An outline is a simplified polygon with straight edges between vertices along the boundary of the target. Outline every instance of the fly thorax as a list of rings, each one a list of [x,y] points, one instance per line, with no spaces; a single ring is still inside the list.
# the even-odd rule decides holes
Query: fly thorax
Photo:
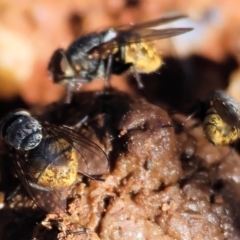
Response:
[[[91,80],[93,79],[89,79],[89,74],[90,76],[92,72],[93,73],[97,72],[99,65],[100,59],[98,58],[92,58],[91,55],[85,54],[78,54],[74,56],[72,56],[71,60],[71,64],[75,71],[77,76],[78,76],[84,80]]]
[[[102,36],[97,33],[93,33],[82,37],[74,42],[69,48],[66,53],[67,57],[67,59],[69,59],[71,65],[76,72],[79,77],[84,79],[85,80],[93,80],[88,77],[89,73],[97,72],[97,70],[99,63],[100,59],[100,55],[95,50],[102,42],[101,43],[101,38]]]

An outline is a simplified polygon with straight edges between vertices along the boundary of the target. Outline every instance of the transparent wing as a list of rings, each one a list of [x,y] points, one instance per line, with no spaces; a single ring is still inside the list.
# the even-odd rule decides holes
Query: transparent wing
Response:
[[[161,18],[151,21],[134,25],[123,26],[115,28],[114,29],[117,33],[116,37],[114,38],[109,41],[102,43],[99,47],[100,49],[105,50],[111,48],[109,49],[119,46],[123,46],[132,43],[147,42],[171,37],[186,33],[187,32],[193,30],[193,28],[175,28],[157,29],[153,29],[151,28],[156,27],[166,23],[180,19],[185,17],[187,16],[181,15],[178,16]],[[107,34],[107,30],[102,32],[104,34],[102,35]]]
[[[46,123],[43,124],[50,131],[52,135],[59,137],[65,140],[76,150],[78,163],[78,169],[79,173],[83,174],[90,177],[91,176],[103,175],[104,174],[109,173],[109,166],[108,159],[104,151],[96,144],[92,141],[85,137],[79,133],[65,126],[58,126]]]
[[[146,22],[142,23],[126,25],[122,26],[116,27],[117,30],[125,29],[127,31],[131,30],[131,31],[145,28],[149,28],[158,26],[164,24],[172,22],[183,18],[187,18],[189,16],[183,15],[176,15],[174,16],[166,16]]]
[[[134,31],[132,31],[120,32],[118,36],[115,40],[116,41],[118,41],[120,45],[122,44],[135,43],[143,41],[152,41],[154,40],[167,38],[179,35],[187,32],[192,30],[192,28],[168,28],[164,29],[138,29]]]
[[[34,202],[36,203],[36,205],[47,212],[55,212],[65,210],[66,206],[66,199],[61,199],[57,192],[56,192],[51,189],[38,185],[35,180],[31,175],[28,168],[26,167],[26,163],[24,159],[17,154],[16,155],[16,159],[13,160],[16,172],[21,182]]]

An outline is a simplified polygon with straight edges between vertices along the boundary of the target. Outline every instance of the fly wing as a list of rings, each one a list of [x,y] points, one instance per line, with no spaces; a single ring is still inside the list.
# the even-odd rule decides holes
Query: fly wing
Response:
[[[123,30],[125,29],[127,31],[134,31],[139,29],[156,27],[157,26],[172,22],[183,18],[187,18],[187,16],[185,15],[177,15],[173,16],[167,16],[152,20],[147,22],[135,24],[126,25],[117,27],[116,30]]]
[[[239,104],[232,98],[227,94],[224,92],[220,90],[216,90],[211,92],[208,94],[208,101],[210,101],[211,100],[215,109],[218,114],[228,125],[238,127],[239,129],[240,125],[240,115]]]
[[[109,49],[115,48],[120,46],[124,46],[132,43],[136,43],[153,41],[161,39],[168,38],[186,33],[187,32],[193,30],[193,28],[174,28],[158,29],[154,29],[154,28],[166,23],[180,19],[187,16],[182,15],[178,15],[180,16],[166,17],[160,18],[155,20],[139,24],[114,28],[114,32],[116,33],[116,37],[109,37],[110,41],[105,41],[99,46],[99,50],[105,53]],[[103,36],[107,36],[107,34],[112,35],[113,28],[102,32],[101,32]],[[105,38],[108,39],[108,37]]]
[[[47,212],[56,212],[65,210],[66,206],[66,199],[61,199],[61,198],[57,193],[50,189],[46,187],[43,187],[37,184],[36,185],[35,179],[31,175],[26,166],[25,168],[25,160],[17,154],[16,159],[13,160],[14,164],[17,175],[23,185],[32,199],[36,204],[36,205]]]
[[[93,176],[101,175],[109,173],[109,166],[108,159],[104,151],[96,144],[95,143],[79,133],[65,126],[58,126],[46,123],[44,123],[50,125],[48,126],[51,130],[51,133],[65,140],[76,150],[78,161],[78,171],[82,174],[90,177]]]
[[[192,28],[167,28],[165,29],[137,29],[133,31],[129,31],[119,32],[119,34],[115,40],[116,41],[121,45],[132,43],[136,43],[144,41],[145,42],[149,41],[153,41],[159,39],[169,38],[175,36],[180,35],[192,30]]]
[[[115,48],[117,49],[122,46],[126,46],[133,43],[149,42],[162,39],[168,38],[179,35],[183,34],[192,30],[192,28],[169,28],[167,29],[138,29],[135,31],[127,31],[119,32],[119,33],[116,38],[112,40],[99,45],[98,50],[99,52],[105,56],[111,54],[111,51],[108,51]]]

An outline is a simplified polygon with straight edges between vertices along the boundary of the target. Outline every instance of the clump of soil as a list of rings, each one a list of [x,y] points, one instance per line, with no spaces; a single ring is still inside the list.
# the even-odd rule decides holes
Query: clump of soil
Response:
[[[185,127],[179,127],[166,110],[151,104],[141,98],[132,96],[116,91],[76,93],[70,105],[61,102],[51,105],[43,110],[37,109],[33,111],[39,119],[53,123],[74,126],[76,130],[98,143],[108,155],[110,168],[110,174],[102,176],[104,181],[93,180],[85,177],[75,186],[69,198],[67,212],[45,214],[34,205],[23,190],[5,204],[4,208],[1,212],[1,235],[2,239],[77,239],[125,240],[134,239],[240,239],[238,220],[240,215],[238,209],[240,197],[238,193],[239,183],[240,160],[238,154],[227,147],[216,147],[209,143],[204,137],[201,125],[194,127],[195,120],[189,121]],[[17,180],[9,173],[7,178],[12,180],[11,184],[6,184],[6,175],[1,175],[5,181],[5,192],[9,191],[10,186],[16,185]],[[11,162],[6,150],[2,147],[2,159]],[[86,116],[87,120],[80,125],[77,123]]]

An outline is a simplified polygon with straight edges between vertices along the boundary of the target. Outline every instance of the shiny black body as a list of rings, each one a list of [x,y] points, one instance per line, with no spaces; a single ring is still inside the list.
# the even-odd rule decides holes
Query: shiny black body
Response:
[[[151,29],[153,27],[185,17],[186,16],[175,16],[171,17],[167,17],[140,24],[110,28],[106,30],[85,35],[73,42],[66,51],[62,49],[57,49],[53,54],[49,64],[48,69],[52,76],[55,83],[60,83],[66,85],[78,83],[82,84],[91,81],[96,78],[101,78],[108,82],[109,74],[121,74],[130,68],[133,63],[126,62],[124,56],[125,46],[136,43],[147,42],[170,37],[180,35],[193,29],[191,28],[180,28],[158,29]]]
[[[81,71],[81,76],[78,76],[78,72],[75,72],[75,77],[81,77],[83,82],[89,82],[96,78],[105,78],[108,61],[108,57],[106,58],[99,57],[93,58],[88,57],[96,50],[98,51],[99,46],[104,43],[104,39],[108,34],[108,32],[101,32],[99,33],[94,33],[84,36],[77,40],[73,42],[70,46],[65,52],[61,49],[56,50],[52,57],[51,61],[48,68],[52,73],[55,84],[62,80],[60,79],[65,79],[64,72],[59,67],[62,56],[62,54],[65,54],[66,58],[68,62],[71,66],[78,64],[84,67]],[[129,69],[132,64],[125,63],[122,56],[123,54],[124,48],[119,48],[115,54],[114,52],[114,57],[112,61],[111,70],[111,74],[121,74]],[[68,78],[72,80],[72,76]],[[119,61],[114,60],[117,58]]]
[[[210,108],[214,108],[217,114],[221,117],[224,122],[230,126],[240,128],[240,111],[239,104],[231,97],[225,92],[221,90],[213,90],[208,93],[203,99],[197,101],[192,108],[193,113],[187,118],[189,119],[196,115],[202,120],[205,118],[207,112]]]
[[[239,104],[231,97],[226,93],[224,91],[218,90],[214,90],[216,91],[211,91],[207,96],[205,100],[205,102],[209,104],[211,106],[213,106],[219,116],[230,126],[240,128],[240,113]]]
[[[14,112],[9,114],[2,123],[1,126],[1,130],[0,130],[2,138],[10,145],[16,149],[30,150],[34,148],[41,142],[42,138],[42,127],[39,122],[35,119],[30,117],[30,116],[27,112],[23,111],[18,111],[20,112]]]
[[[17,175],[33,200],[39,207],[48,212],[53,212],[61,210],[65,210],[66,204],[66,197],[63,197],[62,190],[72,186],[77,180],[77,173],[93,178],[109,172],[108,160],[104,151],[96,144],[87,138],[66,126],[58,126],[44,122],[41,123],[30,115],[27,111],[20,110],[8,114],[2,121],[0,127],[0,135],[2,139],[9,147],[14,156],[13,161]]]
[[[99,58],[93,59],[89,59],[88,56],[96,48],[101,44],[102,44],[102,37],[103,39],[105,33],[94,33],[82,37],[78,40],[72,43],[68,50],[66,52],[66,56],[71,65],[78,63],[82,66],[86,66],[87,71],[86,72],[82,71],[82,76],[84,80],[90,81],[97,76],[103,76],[102,69],[105,69],[105,63],[103,59]]]

